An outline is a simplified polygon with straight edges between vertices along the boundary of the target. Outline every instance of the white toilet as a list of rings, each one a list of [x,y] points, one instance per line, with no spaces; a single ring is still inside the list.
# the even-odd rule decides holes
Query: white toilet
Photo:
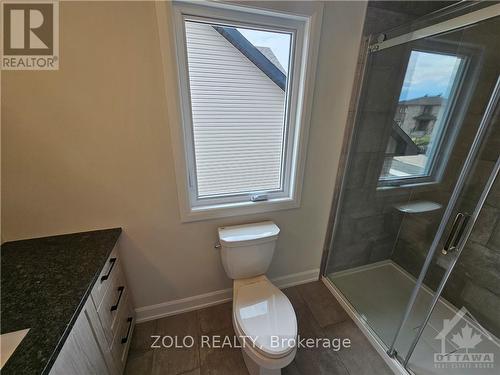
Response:
[[[288,299],[281,290],[272,284],[265,274],[271,262],[279,232],[277,225],[270,221],[250,224],[218,228],[222,262],[227,275],[234,280],[233,285],[233,324],[235,332],[242,347],[243,356],[248,370],[251,375],[277,375],[281,373],[281,369],[286,366],[294,359],[296,352],[297,322],[294,309]]]

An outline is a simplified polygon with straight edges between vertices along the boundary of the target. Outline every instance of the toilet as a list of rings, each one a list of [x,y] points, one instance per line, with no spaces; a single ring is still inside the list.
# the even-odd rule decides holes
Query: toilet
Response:
[[[281,373],[281,369],[289,364],[294,358],[296,353],[297,323],[295,312],[290,302],[283,292],[272,283],[265,275],[271,262],[280,230],[276,224],[271,221],[234,226],[220,227],[218,231],[223,266],[227,274],[233,281],[233,326],[241,346],[246,367],[251,375],[277,375]]]

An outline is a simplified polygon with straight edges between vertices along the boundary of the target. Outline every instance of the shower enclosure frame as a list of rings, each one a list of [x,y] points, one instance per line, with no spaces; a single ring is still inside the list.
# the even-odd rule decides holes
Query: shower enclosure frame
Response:
[[[500,167],[500,156],[498,159],[469,220],[466,224],[455,250],[455,257],[446,269],[432,300],[426,312],[424,320],[411,344],[406,356],[400,358],[396,355],[395,346],[402,329],[413,309],[418,293],[421,289],[430,264],[438,248],[440,240],[445,232],[450,219],[466,180],[471,170],[489,124],[500,101],[500,75],[489,99],[488,104],[464,163],[426,257],[400,323],[390,346],[383,343],[367,322],[363,321],[347,299],[331,280],[326,277],[328,260],[331,255],[340,215],[341,204],[345,187],[347,169],[352,157],[352,150],[358,114],[357,108],[363,97],[363,88],[366,83],[367,61],[370,54],[388,48],[420,39],[463,28],[500,15],[500,4],[495,4],[428,26],[385,40],[385,33],[377,38],[373,35],[363,38],[360,48],[360,58],[362,65],[359,74],[360,78],[353,88],[353,95],[351,100],[355,105],[350,107],[355,109],[346,127],[341,156],[340,166],[337,176],[338,182],[335,188],[331,211],[332,212],[325,241],[320,273],[327,286],[338,296],[342,303],[356,319],[355,321],[374,344],[379,352],[384,351],[393,361],[391,368],[401,371],[409,372],[407,365],[438,302],[449,277],[471,233],[480,211],[493,184],[499,173]]]

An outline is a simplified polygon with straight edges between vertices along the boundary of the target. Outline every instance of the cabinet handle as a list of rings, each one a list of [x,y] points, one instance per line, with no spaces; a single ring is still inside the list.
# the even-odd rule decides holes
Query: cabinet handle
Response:
[[[122,344],[125,344],[128,340],[131,328],[133,319],[132,317],[128,317],[127,320],[127,321],[129,324],[127,331],[126,337],[122,338],[121,341]]]
[[[125,288],[124,286],[121,286],[117,288],[118,292],[119,292],[119,296],[117,301],[115,305],[111,306],[110,310],[113,311],[117,310],[121,299]]]
[[[109,262],[111,265],[109,269],[107,274],[102,276],[101,278],[101,282],[107,280],[109,277],[114,266],[116,262],[117,258],[111,258],[109,261]]]

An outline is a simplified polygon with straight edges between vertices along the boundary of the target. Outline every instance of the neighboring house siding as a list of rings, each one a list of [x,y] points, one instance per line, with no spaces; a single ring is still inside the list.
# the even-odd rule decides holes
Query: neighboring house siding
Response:
[[[209,195],[214,192],[227,193],[238,191],[243,187],[249,187],[253,191],[273,189],[279,189],[281,184],[280,177],[284,120],[285,93],[245,56],[209,25],[191,22],[186,22],[186,33],[193,120],[194,140],[197,157],[197,176],[200,196]]]

